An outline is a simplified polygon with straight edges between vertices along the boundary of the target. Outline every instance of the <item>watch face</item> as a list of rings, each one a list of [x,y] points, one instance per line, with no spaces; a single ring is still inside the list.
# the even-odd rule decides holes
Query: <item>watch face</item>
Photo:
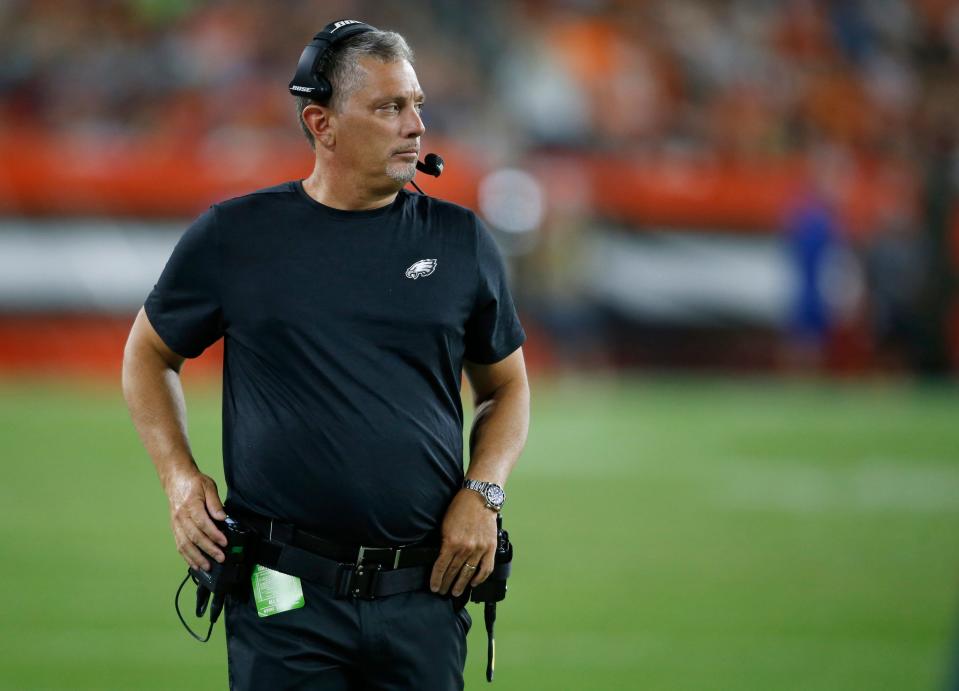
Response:
[[[502,506],[505,499],[505,494],[502,488],[497,485],[489,485],[486,490],[486,498],[489,503],[495,506]]]

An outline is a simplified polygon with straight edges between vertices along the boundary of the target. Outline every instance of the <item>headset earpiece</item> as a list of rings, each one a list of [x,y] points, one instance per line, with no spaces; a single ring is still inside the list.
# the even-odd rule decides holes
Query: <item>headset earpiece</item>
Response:
[[[317,33],[302,52],[293,78],[288,87],[291,94],[295,96],[304,96],[325,104],[332,94],[332,86],[322,73],[323,68],[331,50],[338,44],[350,37],[358,34],[376,30],[373,26],[354,20],[338,20],[327,25],[321,32]]]

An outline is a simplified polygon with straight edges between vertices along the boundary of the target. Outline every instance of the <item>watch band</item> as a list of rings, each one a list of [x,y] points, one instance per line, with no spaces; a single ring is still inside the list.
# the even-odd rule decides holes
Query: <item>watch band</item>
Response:
[[[505,493],[501,486],[494,483],[464,478],[463,487],[480,493],[486,503],[487,508],[499,512],[502,508],[505,498]]]

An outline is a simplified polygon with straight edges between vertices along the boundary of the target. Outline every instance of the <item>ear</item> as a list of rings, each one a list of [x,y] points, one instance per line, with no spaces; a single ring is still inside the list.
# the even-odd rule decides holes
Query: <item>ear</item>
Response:
[[[302,114],[304,122],[315,138],[317,145],[331,150],[335,144],[334,125],[334,116],[333,112],[329,107],[316,104],[310,104],[303,109]]]

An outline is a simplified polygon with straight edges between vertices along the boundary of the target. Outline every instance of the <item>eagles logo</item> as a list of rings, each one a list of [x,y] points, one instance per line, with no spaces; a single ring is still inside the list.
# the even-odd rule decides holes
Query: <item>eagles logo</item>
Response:
[[[405,273],[405,277],[415,280],[420,277],[430,276],[435,270],[437,263],[437,259],[422,259],[417,261],[408,268]]]

